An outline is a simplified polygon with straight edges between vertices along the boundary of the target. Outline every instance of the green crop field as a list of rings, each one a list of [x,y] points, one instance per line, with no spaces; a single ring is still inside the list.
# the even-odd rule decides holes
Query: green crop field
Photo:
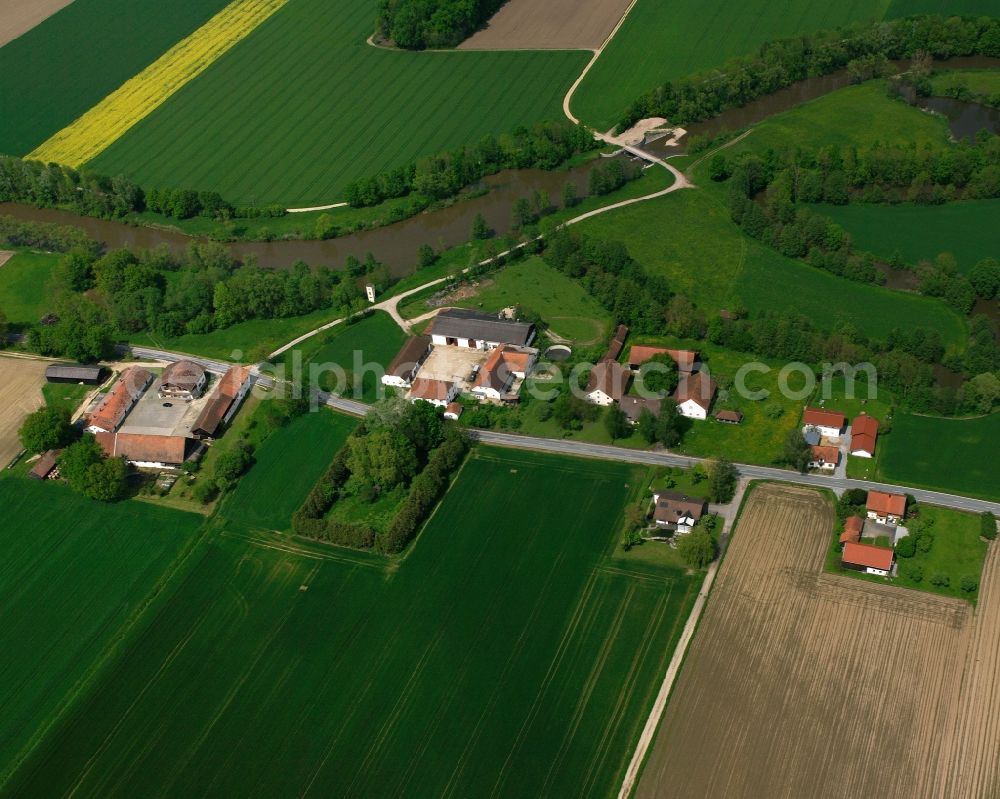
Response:
[[[964,321],[941,301],[847,280],[783,256],[744,235],[731,221],[723,199],[706,190],[690,190],[636,205],[581,223],[581,230],[596,237],[624,241],[631,255],[648,270],[666,277],[674,291],[686,295],[710,315],[739,299],[749,311],[795,311],[807,315],[820,327],[831,328],[839,322],[850,322],[872,337],[883,338],[894,328],[911,326],[918,319],[921,325],[939,331],[945,343],[958,350],[965,341]]]
[[[284,531],[290,529],[291,517],[356,424],[355,420],[321,407],[315,412],[309,412],[295,419],[285,428],[279,429],[268,437],[255,453],[255,464],[240,481],[233,495],[225,500],[222,513],[225,519],[234,524],[246,528]]]
[[[77,0],[12,42],[0,48],[0,107],[4,121],[0,128],[0,153],[23,155],[73,121],[192,32],[227,5],[228,0],[173,0],[167,4],[148,0]]]
[[[816,210],[832,218],[852,235],[857,246],[884,258],[889,258],[897,252],[906,264],[915,264],[921,260],[931,260],[940,253],[948,252],[955,256],[960,271],[967,272],[981,259],[989,257],[1000,258],[1000,200],[977,200],[951,203],[940,206],[902,205],[891,206],[854,204],[845,206],[817,206]]]
[[[919,14],[964,15],[985,15],[996,16],[1000,15],[1000,10],[994,0],[892,0],[885,18],[893,18]]]
[[[886,437],[884,448],[879,458],[880,477],[896,482],[996,499],[1000,497],[1000,477],[991,455],[1000,445],[1000,414],[970,419],[952,419],[897,413],[890,436]]]
[[[524,311],[539,315],[555,334],[586,344],[600,338],[610,326],[610,315],[586,291],[581,284],[549,266],[539,257],[531,257],[507,266],[482,281],[473,297],[447,301],[447,305],[479,309],[489,312],[495,312],[509,306],[520,305]],[[401,308],[408,319],[427,312],[431,309],[422,298]]]
[[[667,4],[656,0],[639,0],[622,27],[577,90],[572,102],[573,114],[602,131],[611,128],[634,99],[662,83],[719,65],[729,58],[750,53],[763,42],[856,21],[872,21],[882,18],[890,0],[847,0],[841,3],[831,3],[820,0],[789,0],[779,3],[756,0],[735,4],[727,0],[681,0]]]
[[[346,183],[461,144],[475,143],[483,134],[507,132],[520,124],[561,117],[561,98],[587,61],[586,52],[471,52],[425,53],[383,51],[365,44],[374,27],[375,3],[370,0],[345,0],[333,14],[326,0],[297,0],[288,4],[89,164],[105,174],[126,173],[147,186],[186,186],[218,190],[233,202],[278,202],[303,206],[337,201]]]
[[[4,676],[0,689],[0,784],[19,753],[55,719],[73,693],[98,665],[108,647],[127,633],[134,615],[158,588],[165,573],[203,521],[201,517],[132,500],[108,506],[84,499],[64,485],[7,477],[0,479],[0,502],[4,515],[3,534],[0,538],[0,602],[5,622],[0,627],[0,671]]]
[[[59,262],[59,256],[43,253],[27,251],[20,251],[0,268],[0,310],[9,322],[18,325],[34,324],[49,310],[48,295],[46,289],[53,270]]]
[[[10,795],[135,795],[154,785],[167,794],[298,795],[524,796],[524,791],[555,796],[608,796],[616,789],[701,578],[616,557],[609,569],[627,496],[641,487],[643,471],[626,465],[480,449],[465,466],[445,500],[398,569],[335,548],[301,547],[281,537],[246,539],[231,530],[213,539],[136,641],[4,787]]]
[[[1000,446],[1000,413],[972,419],[953,419],[897,413],[890,434],[879,439],[880,453],[878,457],[879,478],[901,484],[1000,500],[1000,471],[996,467],[995,454]]]

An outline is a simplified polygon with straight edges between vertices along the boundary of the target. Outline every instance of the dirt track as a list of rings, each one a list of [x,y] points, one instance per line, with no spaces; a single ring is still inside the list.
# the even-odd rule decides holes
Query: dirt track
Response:
[[[630,5],[630,0],[548,0],[544,3],[537,0],[509,0],[491,20],[487,28],[477,33],[461,44],[459,49],[490,50],[542,49],[597,49],[602,45]]]
[[[13,40],[37,25],[53,14],[69,4],[73,0],[4,0],[0,5],[0,47]]]
[[[21,449],[17,433],[23,418],[42,405],[43,399],[41,388],[45,381],[44,374],[47,362],[18,358],[0,357],[0,468],[4,468]]]
[[[833,512],[819,495],[806,489],[762,486],[749,499],[638,786],[637,796],[857,797],[987,797],[1000,795],[1000,689],[995,675],[1000,664],[1000,569],[997,545],[991,548],[977,612],[959,601],[820,573],[819,569],[829,538]]]

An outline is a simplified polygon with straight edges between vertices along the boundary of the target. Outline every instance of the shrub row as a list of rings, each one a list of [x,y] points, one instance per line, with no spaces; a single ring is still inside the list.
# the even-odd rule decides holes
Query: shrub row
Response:
[[[470,446],[469,438],[457,431],[453,431],[438,448],[433,451],[424,470],[413,480],[407,499],[387,529],[376,537],[377,550],[384,554],[394,554],[402,551],[413,538],[447,489],[452,475],[465,458]]]

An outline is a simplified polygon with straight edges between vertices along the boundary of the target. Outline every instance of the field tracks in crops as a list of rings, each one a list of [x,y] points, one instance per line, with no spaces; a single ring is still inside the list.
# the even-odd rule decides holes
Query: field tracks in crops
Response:
[[[171,48],[158,59],[68,126],[55,134],[31,153],[30,158],[79,167],[99,154],[210,66],[286,4],[288,0],[235,0],[203,26]]]

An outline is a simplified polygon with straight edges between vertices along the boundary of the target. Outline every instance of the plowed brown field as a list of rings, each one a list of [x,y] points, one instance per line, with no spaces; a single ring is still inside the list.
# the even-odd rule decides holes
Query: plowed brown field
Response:
[[[519,0],[510,0],[491,19],[487,28],[477,33],[461,44],[459,49],[486,50],[548,49],[596,49],[602,46],[630,5],[629,0]]]
[[[0,5],[0,47],[20,36],[69,4],[73,0],[4,0]]]
[[[1000,569],[996,545],[989,550],[978,607],[909,590],[824,574],[820,570],[833,522],[833,508],[820,494],[806,489],[763,484],[754,490],[746,505],[635,794],[640,797],[946,797],[953,799],[1000,796]]]
[[[21,358],[0,357],[0,469],[4,468],[21,449],[17,433],[24,417],[42,405],[44,400],[40,387],[45,383],[44,373],[48,363]]]

